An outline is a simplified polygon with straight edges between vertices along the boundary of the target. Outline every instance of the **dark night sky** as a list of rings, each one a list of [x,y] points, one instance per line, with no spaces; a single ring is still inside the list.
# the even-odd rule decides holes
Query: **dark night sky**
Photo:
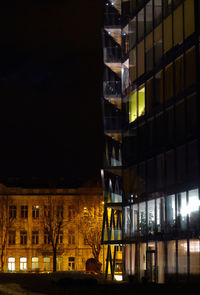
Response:
[[[103,0],[55,0],[48,1],[41,0],[11,1],[7,0],[5,4],[1,4],[0,15],[1,20],[0,61],[0,84],[1,94],[0,121],[1,127],[0,160],[0,177],[4,178],[17,176],[28,178],[38,176],[42,178],[65,176],[67,185],[83,179],[93,177],[102,165],[103,136],[100,99],[102,82],[102,67],[101,30],[103,11]]]

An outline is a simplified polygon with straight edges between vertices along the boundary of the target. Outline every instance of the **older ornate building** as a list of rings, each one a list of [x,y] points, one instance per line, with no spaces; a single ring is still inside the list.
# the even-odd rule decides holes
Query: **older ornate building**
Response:
[[[7,187],[1,184],[0,187],[0,253],[1,259],[0,263],[3,271],[53,271],[53,249],[51,239],[54,239],[54,245],[56,242],[56,261],[57,271],[63,271],[72,270],[84,271],[87,259],[93,257],[92,249],[87,235],[84,235],[84,231],[80,229],[81,220],[92,217],[96,227],[100,229],[99,235],[101,236],[102,215],[101,213],[103,200],[101,188],[95,187],[86,187],[74,189],[58,188],[31,188]],[[99,256],[99,261],[103,264],[103,249]]]

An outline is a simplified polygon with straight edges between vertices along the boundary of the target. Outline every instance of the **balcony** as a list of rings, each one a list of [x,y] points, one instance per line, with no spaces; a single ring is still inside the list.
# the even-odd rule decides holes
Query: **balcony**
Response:
[[[121,81],[105,81],[103,85],[104,95],[104,97],[109,98],[121,98]]]

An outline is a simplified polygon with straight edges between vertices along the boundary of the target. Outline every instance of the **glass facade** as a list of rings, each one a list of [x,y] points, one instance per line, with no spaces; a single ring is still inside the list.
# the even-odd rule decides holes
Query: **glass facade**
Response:
[[[112,33],[115,29],[115,35],[108,32],[110,28],[106,22],[103,31],[104,48],[116,47],[115,51],[121,50],[120,56],[113,52],[112,62],[107,63],[107,54],[104,58],[105,67],[104,84],[121,85],[116,96],[116,89],[108,95],[108,91],[103,91],[102,105],[104,110],[105,150],[105,163],[102,177],[105,201],[105,209],[102,242],[108,246],[108,252],[107,261],[113,259],[110,245],[119,243],[123,245],[124,278],[134,274],[140,281],[143,277],[151,281],[162,283],[174,279],[194,279],[199,273],[200,264],[199,253],[200,218],[199,175],[199,124],[198,120],[199,88],[199,54],[200,4],[198,0],[169,0],[129,1],[117,0],[113,2],[106,0],[105,5],[105,11],[108,18],[110,13],[118,16],[119,22],[112,26]],[[120,222],[116,223],[113,216],[115,211],[118,211]],[[113,235],[112,230],[120,230],[120,235]],[[115,224],[121,224],[118,229]],[[109,274],[109,265],[107,269]]]

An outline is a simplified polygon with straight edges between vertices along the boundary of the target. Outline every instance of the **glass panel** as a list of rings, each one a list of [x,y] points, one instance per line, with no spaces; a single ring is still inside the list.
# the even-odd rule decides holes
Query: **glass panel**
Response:
[[[184,2],[181,0],[174,0],[173,7],[174,5],[174,8],[178,6],[181,2]]]
[[[164,6],[164,17],[168,16],[171,12],[172,6],[172,0],[164,0],[163,4]]]
[[[174,21],[173,25],[174,37],[174,45],[176,45],[182,41],[183,39],[183,10],[182,5],[178,7],[174,12]]]
[[[168,249],[168,253],[167,257],[168,263],[168,274],[175,274],[176,272],[176,248],[175,241],[171,241],[167,243]]]
[[[148,202],[148,232],[152,234],[154,233],[155,229],[155,200],[151,200],[149,201]]]
[[[200,207],[199,194],[198,189],[193,189],[195,190],[190,190],[189,193],[188,209],[189,221],[189,226],[191,230],[196,230],[196,232],[199,228],[199,205]]]
[[[130,20],[128,31],[129,29],[129,43],[130,49],[134,47],[136,43],[136,18],[135,16],[131,22]]]
[[[165,53],[172,48],[172,17],[171,15],[164,20],[164,53]]]
[[[138,229],[138,205],[136,204],[132,206],[132,227],[131,232],[136,233]]]
[[[165,100],[166,100],[170,99],[173,95],[173,65],[172,63],[168,65],[165,69]]]
[[[146,71],[148,71],[152,70],[153,66],[153,35],[151,32],[146,38]]]
[[[154,42],[155,58],[155,63],[158,63],[160,60],[162,56],[163,43],[162,38],[162,24],[160,25],[156,28],[155,27],[154,34]]]
[[[164,283],[165,279],[165,255],[164,246],[164,242],[157,242],[157,260],[158,268],[157,266],[158,272],[158,283]]]
[[[131,50],[129,56],[129,71],[130,81],[133,82],[136,78],[137,77],[136,74],[136,50],[135,48]]]
[[[199,240],[191,240],[189,241],[190,257],[190,274],[200,274],[200,242]]]
[[[137,58],[138,64],[138,77],[144,73],[144,41],[143,41],[139,43],[138,48],[138,60]]]
[[[178,226],[179,226],[181,230],[186,230],[187,226],[187,216],[188,212],[187,207],[186,192],[181,192],[183,193],[178,194]]]
[[[139,42],[142,38],[143,40],[144,34],[144,9],[142,9],[138,14],[138,40]]]
[[[169,232],[173,232],[175,229],[175,195],[171,195],[166,197],[166,202],[167,218],[167,231]]]
[[[186,70],[186,87],[190,87],[192,85],[196,82],[196,58],[195,47],[193,47],[187,51],[185,56]]]
[[[129,97],[129,123],[130,123],[136,120],[137,116],[137,91],[135,91],[131,93]]]
[[[173,107],[169,107],[171,108],[168,108],[166,112],[167,128],[167,138],[169,142],[172,141],[173,141],[174,135],[174,111]]]
[[[187,274],[187,241],[185,240],[180,240],[182,241],[178,241],[178,272],[181,274]]]
[[[195,30],[194,21],[195,17],[194,12],[194,0],[186,0],[184,3],[184,26],[185,38],[186,38],[191,35],[194,31]]]
[[[186,176],[186,146],[184,145],[185,146],[178,147],[177,150],[177,182],[181,183],[182,182],[185,180]]]
[[[162,197],[157,199],[156,200],[156,220],[157,218],[156,222],[157,232],[162,232],[164,229],[165,213],[164,198]]]
[[[174,166],[175,163],[174,158],[174,150],[172,150],[166,153],[166,167],[167,177],[166,181],[169,186],[173,184],[175,179]]]
[[[125,219],[124,228],[124,232],[125,236],[129,237],[130,235],[131,222],[130,211],[130,207],[125,207],[124,210],[124,214],[125,218],[123,219]]]
[[[182,137],[185,135],[185,106],[184,101],[180,101],[180,102],[176,104],[176,134],[177,138]]]
[[[161,22],[162,18],[162,0],[154,0],[154,20],[155,26],[157,25]]]
[[[191,96],[187,97],[187,132],[190,133],[191,133],[195,131],[197,127],[197,98],[196,94],[192,94]]]
[[[154,162],[154,158],[153,158],[147,161],[147,188],[149,192],[150,192],[154,190],[154,185],[155,178],[154,174],[155,174],[154,164],[155,166]]]
[[[147,203],[143,202],[139,204],[139,230],[142,235],[145,235],[146,233],[146,204]]]
[[[189,174],[189,178],[194,181],[194,177],[195,178],[198,176],[199,172],[199,163],[198,165],[199,159],[199,153],[198,142],[196,141],[192,141],[194,142],[189,143],[188,148],[188,162]]]
[[[181,56],[175,60],[175,93],[176,95],[180,93],[180,92],[184,90],[184,64],[183,55]]]
[[[158,189],[163,187],[164,183],[164,154],[161,154],[157,156],[157,175],[156,179],[157,183],[157,187]]]
[[[153,101],[154,90],[153,85],[154,87],[153,78],[151,78],[151,79],[147,81],[146,88],[146,98],[147,108],[147,112],[148,112],[152,109],[152,105]]]
[[[155,95],[154,106],[155,106],[159,105],[163,103],[163,71],[161,71],[155,75]]]
[[[146,268],[146,243],[141,243],[140,246],[140,278],[144,277],[145,276]]]
[[[138,91],[138,116],[141,116],[145,114],[145,88],[143,84],[142,87],[141,85]]]
[[[152,30],[153,18],[153,3],[152,3],[153,1],[152,0],[148,2],[146,6],[146,33],[148,33]]]

